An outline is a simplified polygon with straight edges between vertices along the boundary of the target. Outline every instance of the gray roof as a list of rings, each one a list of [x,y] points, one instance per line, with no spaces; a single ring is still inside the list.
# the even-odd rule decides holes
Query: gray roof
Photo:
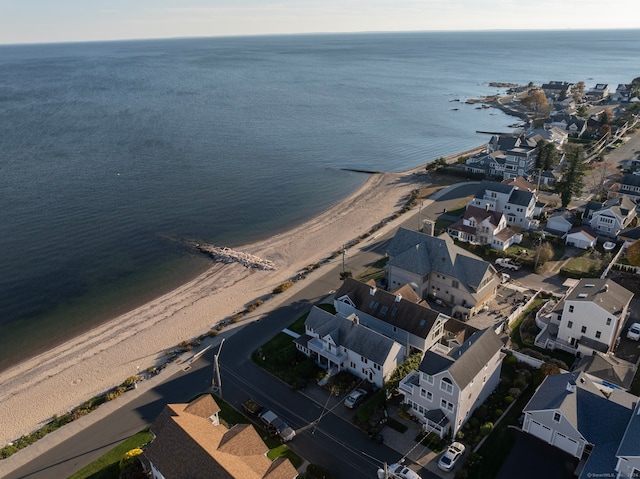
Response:
[[[574,372],[547,376],[525,408],[524,412],[548,410],[560,410],[564,416],[594,448],[588,459],[581,477],[590,472],[613,471],[617,462],[615,454],[622,439],[632,414],[632,410],[638,398],[626,392],[614,390],[608,398],[587,378],[580,372]],[[575,391],[571,392],[566,386],[571,383],[575,385]]]
[[[595,354],[584,356],[575,370],[580,371],[602,380],[608,383],[619,387],[625,390],[629,390],[637,369],[634,364],[611,355],[596,353]]]
[[[523,206],[528,206],[535,197],[533,193],[529,191],[526,191],[518,189],[511,193],[508,203]]]
[[[464,389],[477,375],[489,361],[502,347],[502,343],[491,327],[474,334],[459,347],[451,350],[446,356],[431,350],[426,353],[418,369],[426,374],[433,375],[448,370],[460,389]]]
[[[487,180],[482,180],[478,191],[475,196],[475,198],[483,198],[486,190],[492,191],[497,193],[510,194],[516,188],[512,185],[509,185],[498,182],[491,181]]]
[[[313,306],[305,322],[305,326],[322,338],[331,336],[336,345],[344,347],[367,358],[377,364],[384,364],[388,357],[393,347],[396,343],[389,338],[349,319],[336,316],[317,307]]]
[[[396,294],[377,288],[373,285],[350,278],[346,278],[339,290],[335,294],[336,301],[346,296],[352,301],[356,309],[403,330],[422,338],[427,338],[440,313],[431,309],[423,303],[419,304],[413,300],[416,296],[412,289],[404,294],[400,293],[407,288],[400,288]],[[404,297],[410,297],[409,301]]]
[[[617,456],[634,457],[640,457],[640,402],[639,402],[634,413],[631,418],[617,452]]]
[[[573,224],[577,218],[575,214],[572,211],[564,209],[553,214],[549,217],[549,219],[554,218],[554,219],[559,218],[561,218],[565,220],[571,224]]]
[[[628,228],[621,230],[617,237],[620,239],[625,239],[636,240],[640,239],[640,227],[636,227],[634,228]]]
[[[629,174],[625,174],[621,180],[620,179],[620,184],[623,185],[633,186],[636,187],[640,187],[640,175]]]
[[[633,298],[633,293],[610,279],[588,278],[583,278],[578,283],[565,297],[565,301],[588,301],[596,304],[609,313],[617,316],[621,314],[623,309]]]
[[[399,228],[396,234],[389,244],[388,252],[390,257],[389,265],[424,276],[432,270],[455,278],[471,292],[476,292],[486,273],[495,273],[495,269],[491,264],[455,245],[449,236],[434,237],[415,231],[403,228]]]
[[[567,232],[567,235],[571,235],[579,233],[581,233],[586,236],[590,238],[591,240],[595,240],[598,236],[597,232],[594,231],[590,226],[586,225],[581,225],[583,226],[574,227]]]

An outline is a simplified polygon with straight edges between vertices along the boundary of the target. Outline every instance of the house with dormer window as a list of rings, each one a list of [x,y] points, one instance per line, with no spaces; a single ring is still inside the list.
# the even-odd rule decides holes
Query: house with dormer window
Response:
[[[568,373],[547,376],[524,409],[523,431],[581,460],[574,474],[580,479],[603,477],[633,478],[640,472],[640,397],[616,389],[604,392],[584,374],[577,371]]]
[[[380,388],[394,370],[404,359],[404,348],[397,342],[361,324],[359,319],[355,314],[348,317],[332,314],[314,305],[305,322],[305,333],[294,340],[296,348],[332,374],[345,370],[357,377],[362,378]]]
[[[640,175],[630,174],[625,174],[619,182],[620,187],[619,192],[620,195],[627,196],[631,200],[637,203],[640,198]]]
[[[441,438],[450,432],[454,437],[478,407],[498,385],[503,355],[501,351],[502,343],[492,328],[475,331],[459,345],[447,346],[441,343],[434,345],[424,356],[417,371],[412,372],[400,381],[398,390],[404,396],[403,403],[409,405],[409,411],[422,425],[425,432],[438,434]]]
[[[523,229],[530,229],[538,224],[533,218],[536,208],[537,198],[534,192],[518,188],[515,184],[492,182],[494,181],[483,180],[476,194],[473,199],[469,201],[468,206],[472,206],[491,211],[501,212],[506,218],[507,225],[519,227]]]
[[[522,240],[522,234],[508,227],[506,218],[502,213],[479,208],[472,206],[468,206],[462,218],[448,228],[448,232],[451,237],[460,241],[474,244],[485,245],[489,245],[493,248],[503,251],[513,244],[519,244]]]
[[[406,357],[417,351],[424,353],[443,336],[444,325],[450,318],[446,315],[432,309],[417,294],[408,284],[390,292],[376,286],[375,281],[364,282],[351,278],[345,278],[344,282],[334,295],[334,306],[338,315],[345,317],[351,317],[356,316],[359,320],[359,324],[392,339],[402,346]]]
[[[549,325],[536,337],[536,345],[553,349],[561,348],[574,354],[589,355],[594,352],[609,353],[613,350],[622,329],[630,303],[633,298],[633,293],[610,279],[584,278],[577,283],[555,307],[552,312]],[[543,343],[539,343],[539,338],[545,338]]]
[[[611,198],[604,203],[599,209],[590,209],[586,215],[586,219],[591,227],[599,234],[609,237],[615,238],[621,230],[629,226],[631,222],[637,215],[636,208],[636,204],[626,196],[619,196],[621,197]]]
[[[500,278],[494,266],[475,255],[455,245],[451,237],[445,234],[437,238],[412,230],[399,228],[394,237],[389,243],[388,250],[389,260],[387,264],[389,289],[395,289],[408,284],[422,299],[436,300],[453,306],[453,314],[458,313],[468,317],[474,314],[495,297]]]
[[[180,479],[184,478],[201,479],[219,478],[230,479],[295,479],[298,475],[297,470],[288,459],[278,458],[272,461],[266,456],[269,449],[251,424],[238,424],[229,428],[220,422],[218,415],[220,408],[210,394],[205,394],[187,404],[168,404],[149,428],[154,437],[151,443],[145,448],[141,460],[152,479]]]

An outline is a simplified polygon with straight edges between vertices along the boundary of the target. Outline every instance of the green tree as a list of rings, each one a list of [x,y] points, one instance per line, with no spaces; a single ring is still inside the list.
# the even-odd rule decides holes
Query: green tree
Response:
[[[631,95],[632,97],[636,97],[640,96],[640,77],[635,77],[637,78],[633,79],[630,85]]]
[[[580,105],[577,109],[576,113],[578,117],[582,118],[586,118],[588,116],[589,112],[589,108],[585,105]]]
[[[559,155],[558,151],[556,147],[553,143],[542,140],[538,144],[538,153],[536,159],[536,168],[546,171],[550,170],[559,163]]]
[[[585,173],[584,160],[584,149],[580,146],[574,146],[569,149],[566,155],[567,164],[564,170],[562,179],[556,183],[555,191],[560,195],[562,207],[567,207],[573,197],[581,194],[584,186],[584,177]]]

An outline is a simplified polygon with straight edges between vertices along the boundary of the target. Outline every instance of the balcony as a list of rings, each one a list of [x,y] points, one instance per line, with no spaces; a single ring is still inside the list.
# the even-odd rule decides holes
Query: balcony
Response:
[[[343,362],[347,359],[347,355],[339,351],[333,352],[326,349],[328,343],[318,338],[313,338],[308,342],[307,346],[309,350],[319,355],[320,357],[325,358],[329,361],[338,365],[342,365]]]
[[[398,389],[401,391],[406,393],[413,396],[414,386],[419,386],[420,373],[417,371],[413,371],[400,381]]]

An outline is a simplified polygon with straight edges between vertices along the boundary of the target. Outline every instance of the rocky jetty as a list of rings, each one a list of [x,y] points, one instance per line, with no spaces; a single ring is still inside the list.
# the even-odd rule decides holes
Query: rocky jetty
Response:
[[[263,259],[254,255],[234,250],[227,247],[220,247],[212,245],[199,243],[194,243],[195,248],[211,257],[216,262],[227,264],[236,262],[248,268],[264,270],[276,270],[275,264],[272,261]]]

